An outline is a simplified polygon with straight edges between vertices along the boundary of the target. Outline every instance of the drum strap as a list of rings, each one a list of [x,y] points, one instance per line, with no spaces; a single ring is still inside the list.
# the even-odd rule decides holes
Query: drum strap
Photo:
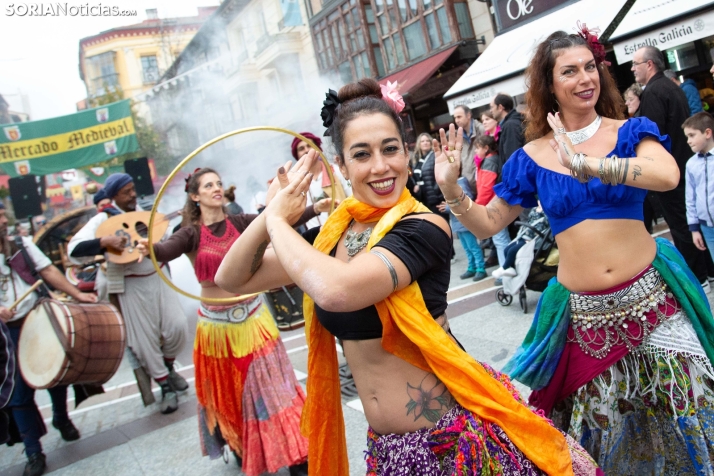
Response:
[[[40,279],[40,277],[35,265],[25,247],[21,236],[17,236],[15,239],[15,243],[24,260],[24,269],[18,269],[23,267],[13,259],[9,264],[12,269],[26,282],[31,285]],[[35,290],[41,298],[50,298],[49,292],[45,284],[43,284]],[[30,274],[31,278],[26,275]]]
[[[68,359],[72,362],[72,356],[71,349],[68,342],[67,337],[60,324],[50,304],[49,300],[43,300],[39,303],[44,309],[46,313],[58,339]]]

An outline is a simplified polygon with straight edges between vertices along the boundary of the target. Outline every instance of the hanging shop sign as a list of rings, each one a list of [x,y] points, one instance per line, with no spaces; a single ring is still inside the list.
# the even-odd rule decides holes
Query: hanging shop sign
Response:
[[[623,64],[631,61],[634,54],[638,49],[644,46],[654,46],[661,50],[673,48],[703,38],[714,35],[714,9],[676,22],[620,42],[614,41],[613,47],[618,63]]]
[[[499,32],[536,18],[541,15],[566,3],[572,3],[573,0],[493,0],[493,7]]]
[[[96,164],[126,153],[135,152],[139,148],[132,118],[129,99],[111,104],[65,116],[43,120],[4,125],[0,125],[0,169],[12,177],[27,174],[43,175]]]

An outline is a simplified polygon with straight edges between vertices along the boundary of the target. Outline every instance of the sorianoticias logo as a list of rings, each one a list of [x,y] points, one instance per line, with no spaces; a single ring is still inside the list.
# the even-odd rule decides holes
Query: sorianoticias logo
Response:
[[[20,139],[21,138],[21,134],[19,126],[16,125],[12,126],[4,127],[4,132],[7,139],[11,141],[16,141]]]
[[[109,113],[108,108],[102,108],[96,110],[96,118],[99,123],[107,122],[109,118]]]

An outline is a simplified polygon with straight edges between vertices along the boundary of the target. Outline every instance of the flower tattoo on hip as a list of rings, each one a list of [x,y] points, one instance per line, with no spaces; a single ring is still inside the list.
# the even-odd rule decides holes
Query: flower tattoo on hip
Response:
[[[447,411],[454,406],[455,402],[453,398],[444,385],[435,375],[430,373],[423,378],[419,385],[415,387],[407,382],[407,393],[411,400],[406,404],[407,411],[407,415],[413,414],[415,422],[421,417],[432,423],[436,423],[443,415]]]

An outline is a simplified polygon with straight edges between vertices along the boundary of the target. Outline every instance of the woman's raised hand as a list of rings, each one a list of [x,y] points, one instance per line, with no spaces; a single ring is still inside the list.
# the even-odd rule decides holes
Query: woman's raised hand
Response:
[[[317,160],[320,160],[315,151],[311,149],[296,162],[292,161],[288,161],[283,167],[286,173],[287,181],[284,185],[277,178],[272,181],[266,194],[266,206],[267,206],[280,189],[287,185],[292,178],[298,176],[302,176],[303,172],[309,171],[317,157]]]
[[[435,179],[445,196],[451,198],[451,194],[446,193],[451,189],[457,187],[456,182],[460,175],[461,159],[461,154],[463,146],[463,130],[460,126],[457,131],[454,124],[450,124],[448,139],[443,128],[439,130],[440,136],[440,141],[433,140],[432,144],[435,156]]]
[[[548,113],[547,120],[552,129],[555,137],[549,141],[550,145],[557,154],[559,163],[570,170],[571,164],[572,158],[575,153],[574,148],[570,139],[567,135],[564,127],[560,119],[559,113]]]
[[[307,201],[307,195],[313,176],[309,171],[309,167],[305,168],[296,166],[293,169],[293,173],[289,174],[285,167],[280,167],[276,178],[273,182],[278,182],[280,189],[268,204],[262,213],[266,215],[266,220],[273,218],[283,219],[292,225],[297,222],[304,212]]]

